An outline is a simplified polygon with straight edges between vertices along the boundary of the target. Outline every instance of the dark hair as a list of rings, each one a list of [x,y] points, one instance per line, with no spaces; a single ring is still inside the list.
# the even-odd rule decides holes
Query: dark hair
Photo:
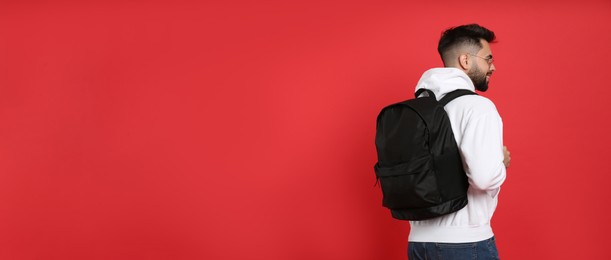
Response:
[[[488,29],[477,24],[468,24],[447,29],[443,32],[438,45],[438,51],[443,60],[445,61],[444,57],[446,56],[448,51],[456,47],[465,45],[469,46],[477,47],[479,51],[483,47],[481,43],[480,44],[480,39],[483,39],[490,43],[496,39],[494,32]]]

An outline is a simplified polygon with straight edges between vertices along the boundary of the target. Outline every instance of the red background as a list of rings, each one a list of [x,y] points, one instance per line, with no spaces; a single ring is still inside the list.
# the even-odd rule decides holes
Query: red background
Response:
[[[111,1],[81,2],[2,1],[0,5],[0,259],[406,259],[408,224],[394,219],[381,205],[381,193],[375,185],[375,116],[384,105],[409,98],[420,75],[429,68],[441,65],[435,48],[441,32],[448,27],[475,21],[496,31],[499,42],[492,45],[497,70],[485,95],[495,102],[505,123],[505,140],[513,159],[493,223],[502,259],[611,259],[609,249],[609,144],[609,62],[611,58],[611,2],[582,0],[540,3],[473,1],[451,1],[422,4],[399,1],[237,2]]]

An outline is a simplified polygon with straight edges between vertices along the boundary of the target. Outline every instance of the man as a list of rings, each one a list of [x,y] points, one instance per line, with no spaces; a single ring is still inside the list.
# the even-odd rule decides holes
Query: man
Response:
[[[500,188],[505,179],[510,160],[509,153],[503,145],[502,121],[493,103],[488,99],[479,95],[468,95],[457,98],[445,106],[462,159],[464,168],[469,180],[468,205],[456,212],[432,219],[421,221],[410,221],[411,230],[409,235],[408,252],[409,259],[498,259],[498,254],[493,233],[490,224],[492,216],[497,205]],[[477,90],[482,92],[487,90],[491,75],[496,70],[490,45],[495,39],[495,33],[474,23],[448,29],[442,35],[437,48],[446,68],[434,68],[425,72],[417,85],[416,90],[423,88],[432,90],[437,98],[441,99],[446,94],[457,89]]]

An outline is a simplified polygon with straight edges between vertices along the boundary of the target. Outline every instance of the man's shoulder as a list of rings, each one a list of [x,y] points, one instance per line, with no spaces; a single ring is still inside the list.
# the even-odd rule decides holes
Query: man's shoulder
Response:
[[[479,95],[466,95],[458,98],[448,104],[449,106],[448,108],[466,111],[473,115],[482,115],[490,113],[498,114],[496,107],[493,102],[489,99],[483,96]]]

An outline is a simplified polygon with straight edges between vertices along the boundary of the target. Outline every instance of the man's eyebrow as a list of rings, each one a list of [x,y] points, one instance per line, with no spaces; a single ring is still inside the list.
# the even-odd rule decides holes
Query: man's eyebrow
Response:
[[[492,54],[488,54],[490,55],[486,55],[488,56],[486,57],[490,59],[494,57],[493,56]]]

